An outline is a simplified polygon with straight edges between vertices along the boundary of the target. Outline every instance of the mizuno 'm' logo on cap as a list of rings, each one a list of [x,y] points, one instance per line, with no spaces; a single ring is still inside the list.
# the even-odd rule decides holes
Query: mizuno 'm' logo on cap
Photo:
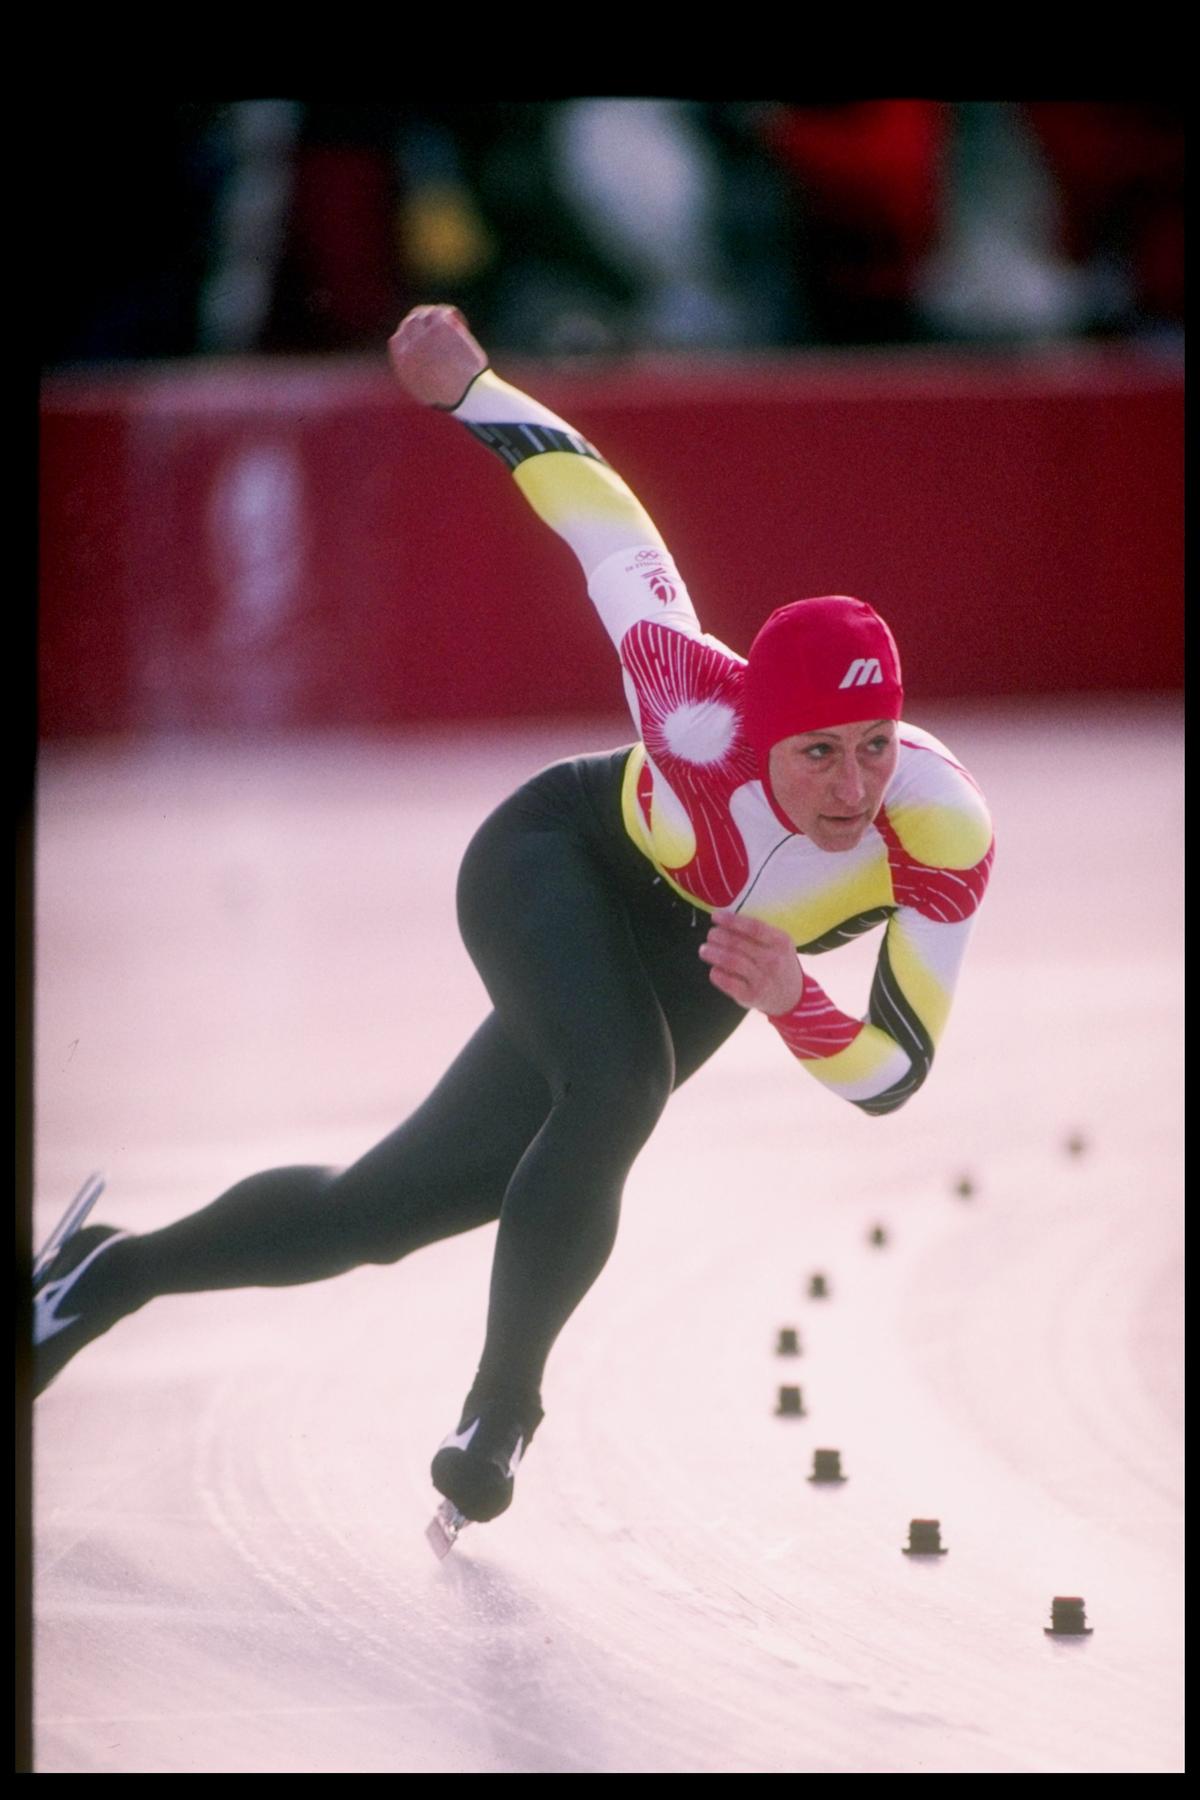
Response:
[[[841,689],[872,684],[882,684],[883,677],[879,661],[874,658],[856,658],[851,664],[839,684]]]

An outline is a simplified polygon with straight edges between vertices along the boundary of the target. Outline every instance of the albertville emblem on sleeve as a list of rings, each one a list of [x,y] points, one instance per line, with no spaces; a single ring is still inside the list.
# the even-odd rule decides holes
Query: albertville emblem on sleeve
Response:
[[[648,585],[657,600],[664,605],[670,605],[678,596],[672,573],[660,552],[652,549],[643,549],[637,553],[625,572],[640,576]]]

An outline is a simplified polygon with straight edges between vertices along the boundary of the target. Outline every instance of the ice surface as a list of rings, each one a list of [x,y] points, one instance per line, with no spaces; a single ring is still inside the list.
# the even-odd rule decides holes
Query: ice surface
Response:
[[[317,1286],[158,1300],[87,1350],[39,1402],[36,1420],[36,1753],[39,1772],[1176,1772],[1182,1768],[1181,1435],[1182,833],[1181,720],[1174,706],[1114,703],[921,715],[975,772],[998,820],[998,863],[934,1075],[906,1110],[877,1121],[835,1102],[754,1017],[673,1102],[630,1178],[615,1256],[559,1341],[545,1387],[547,1415],[507,1516],[470,1532],[440,1565],[427,1545],[430,1456],[454,1418],[480,1349],[492,1230]],[[108,1173],[102,1217],[138,1231],[182,1216],[255,1168],[353,1159],[421,1099],[487,1004],[452,923],[456,863],[477,822],[518,780],[555,756],[621,742],[621,726],[490,734],[52,750],[41,761],[38,829],[36,1239],[43,1237],[90,1168]],[[821,982],[848,1008],[864,1006],[876,937],[822,959]],[[1093,1637],[1047,1638],[1052,1597],[1083,1595]],[[913,1518],[939,1518],[947,1557],[903,1556]],[[807,1482],[815,1446],[839,1448],[847,1484]],[[781,1380],[803,1384],[806,1418],[773,1416]],[[800,1362],[773,1354],[781,1325],[801,1327]],[[815,1269],[830,1275],[830,1299],[807,1296]]]

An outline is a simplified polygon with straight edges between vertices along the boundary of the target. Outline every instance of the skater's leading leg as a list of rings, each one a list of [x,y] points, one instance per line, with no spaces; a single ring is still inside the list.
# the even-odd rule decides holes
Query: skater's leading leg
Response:
[[[543,1367],[556,1337],[603,1267],[614,1245],[625,1176],[662,1112],[675,1080],[674,1050],[665,1015],[640,957],[626,910],[583,838],[551,819],[541,819],[520,793],[487,820],[467,851],[459,881],[459,928],[506,1029],[549,1086],[550,1105],[544,1121],[515,1168],[501,1208],[490,1290],[486,1342],[471,1397],[508,1398],[531,1415],[537,1411]]]
[[[551,771],[496,811],[471,842],[459,877],[459,927],[504,1024],[523,1054],[543,1074],[552,1100],[544,1122],[515,1169],[500,1212],[483,1356],[456,1428],[433,1458],[433,1483],[467,1519],[493,1519],[512,1502],[514,1469],[542,1418],[540,1389],[546,1360],[562,1328],[603,1267],[614,1244],[625,1178],[678,1081],[693,1072],[744,1017],[743,1011],[713,988],[697,955],[692,913],[651,892],[650,876],[637,866],[626,883],[604,852],[603,820],[581,803],[570,773]]]

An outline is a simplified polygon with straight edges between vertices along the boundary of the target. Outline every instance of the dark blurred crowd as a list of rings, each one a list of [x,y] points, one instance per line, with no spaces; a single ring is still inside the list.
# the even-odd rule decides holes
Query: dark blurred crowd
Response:
[[[278,100],[78,106],[51,146],[44,244],[43,362],[47,367],[135,358],[376,350],[409,305],[430,300],[457,302],[490,349],[542,355],[936,342],[1020,343],[1092,336],[1179,337],[1183,321],[1183,109],[1173,102],[954,102],[916,100],[724,102],[596,97],[539,102],[337,103]]]

